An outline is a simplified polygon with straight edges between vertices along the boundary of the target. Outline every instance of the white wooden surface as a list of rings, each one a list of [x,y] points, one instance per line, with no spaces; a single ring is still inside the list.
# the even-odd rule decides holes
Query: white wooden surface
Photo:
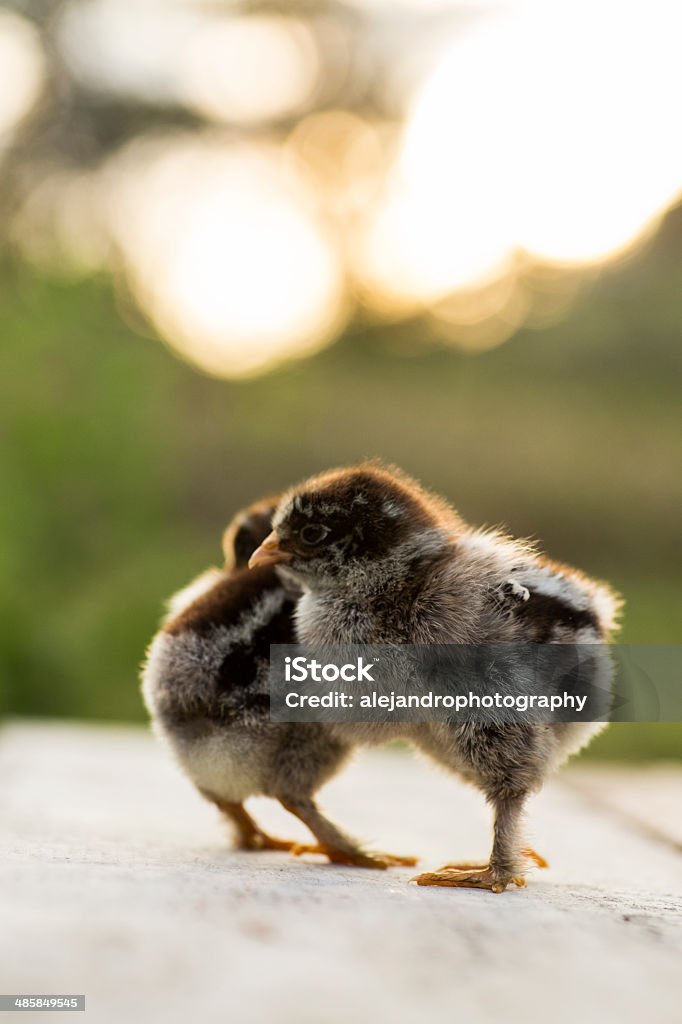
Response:
[[[456,1022],[678,1022],[682,1019],[682,864],[679,847],[682,812],[682,772],[679,768],[569,769],[536,799],[529,814],[529,833],[536,848],[550,860],[551,870],[529,874],[528,888],[497,895],[480,891],[416,887],[407,883],[412,871],[370,872],[293,859],[282,853],[235,854],[215,810],[198,798],[146,731],[125,728],[16,722],[0,732],[0,992],[86,993],[86,1020],[135,1024],[178,1021],[298,1024]],[[323,805],[344,826],[386,850],[419,854],[425,868],[456,858],[474,859],[488,854],[489,818],[481,796],[410,755],[388,751],[366,753],[323,793]],[[305,836],[299,824],[268,801],[252,802],[259,820],[280,835]],[[36,1014],[6,1017],[28,1023]]]

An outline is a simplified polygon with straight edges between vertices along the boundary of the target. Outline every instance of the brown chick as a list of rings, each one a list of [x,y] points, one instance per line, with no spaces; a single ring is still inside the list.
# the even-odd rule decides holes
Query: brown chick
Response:
[[[620,602],[606,585],[594,582],[573,569],[547,561],[527,544],[467,526],[451,508],[396,470],[369,464],[324,473],[286,492],[273,518],[274,530],[250,560],[252,566],[279,564],[304,590],[295,615],[300,643],[311,645],[358,644],[487,644],[517,641],[596,644],[609,639]],[[422,722],[386,724],[338,723],[330,727],[342,742],[379,742],[400,737],[409,740],[438,762],[481,788],[494,810],[494,839],[489,863],[478,865],[454,864],[417,877],[418,884],[486,888],[500,893],[511,881],[521,884],[527,857],[542,861],[522,844],[521,817],[528,795],[541,787],[547,775],[604,726],[595,723],[507,724]]]
[[[269,644],[295,643],[293,619],[297,590],[285,586],[272,566],[249,571],[245,563],[270,530],[274,499],[265,499],[236,516],[224,534],[225,569],[210,569],[170,600],[170,612],[151,644],[143,670],[143,695],[157,733],[166,741],[191,782],[236,826],[239,847],[323,854],[332,862],[374,868],[415,864],[417,859],[365,851],[358,843],[331,823],[318,808],[313,795],[343,766],[353,746],[320,724],[277,724],[269,716]],[[307,825],[318,843],[310,845],[274,838],[260,828],[246,810],[243,802],[251,795],[272,796]]]

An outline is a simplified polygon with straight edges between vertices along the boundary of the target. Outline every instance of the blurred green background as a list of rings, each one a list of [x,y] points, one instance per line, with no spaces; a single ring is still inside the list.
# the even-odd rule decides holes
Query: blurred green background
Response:
[[[658,233],[638,249],[591,274],[561,318],[537,327],[519,326],[501,346],[475,351],[454,348],[423,315],[375,318],[360,306],[334,343],[314,357],[277,366],[262,376],[239,380],[215,379],[184,361],[135,313],[107,269],[65,276],[4,246],[0,267],[1,402],[0,613],[0,709],[14,714],[142,721],[145,717],[138,691],[137,669],[161,614],[163,599],[205,567],[220,562],[220,535],[229,517],[245,503],[321,469],[375,455],[396,463],[448,498],[474,523],[504,524],[516,534],[537,537],[549,553],[608,580],[627,597],[622,640],[634,642],[681,642],[682,466],[680,432],[682,210],[670,212]],[[682,757],[682,725],[615,725],[588,750],[589,757]]]
[[[161,600],[204,567],[220,561],[220,533],[231,514],[247,501],[322,468],[375,454],[398,463],[447,496],[474,522],[504,523],[517,534],[537,536],[551,553],[611,581],[627,598],[622,639],[634,642],[679,642],[682,617],[679,560],[682,543],[679,405],[680,348],[677,329],[682,218],[676,216],[654,246],[630,263],[603,274],[560,324],[543,331],[521,331],[502,348],[470,356],[419,344],[419,323],[352,331],[326,353],[258,379],[238,382],[209,380],[152,339],[135,335],[121,319],[106,280],[61,285],[6,262],[2,269],[0,297],[3,343],[1,564],[4,706],[18,713],[142,720],[135,671],[161,611]],[[674,727],[617,726],[592,747],[592,753],[679,755],[682,732]]]

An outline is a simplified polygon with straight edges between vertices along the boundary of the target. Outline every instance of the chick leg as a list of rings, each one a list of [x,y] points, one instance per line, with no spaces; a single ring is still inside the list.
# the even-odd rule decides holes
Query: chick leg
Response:
[[[525,847],[519,851],[521,856],[534,862],[538,868],[548,868],[549,864],[547,860],[533,849],[529,847]],[[487,866],[469,862],[452,862],[443,866],[447,868],[465,869],[470,868],[482,869]]]
[[[521,858],[526,851],[522,851],[520,837],[520,823],[525,794],[499,797],[494,800],[495,812],[494,837],[490,861],[485,865],[447,865],[434,872],[422,873],[413,879],[420,885],[428,885],[490,889],[497,893],[504,891],[511,882],[520,887],[526,884],[520,869]]]
[[[403,866],[412,866],[417,863],[417,858],[384,853],[364,851],[354,840],[344,834],[324,816],[313,799],[288,799],[280,798],[282,805],[306,825],[317,839],[319,845],[315,847],[300,845],[292,849],[294,855],[313,852],[325,855],[331,863],[383,870],[390,867]]]
[[[206,790],[201,789],[201,794],[217,806],[223,815],[229,819],[235,827],[237,834],[236,844],[237,849],[252,851],[266,850],[291,851],[301,845],[293,840],[285,840],[273,837],[261,829],[240,802],[229,802]]]

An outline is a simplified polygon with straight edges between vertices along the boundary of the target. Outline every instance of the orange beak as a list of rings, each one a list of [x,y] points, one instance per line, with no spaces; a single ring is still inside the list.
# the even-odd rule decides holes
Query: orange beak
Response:
[[[281,562],[290,560],[292,556],[288,553],[283,551],[279,546],[280,540],[276,532],[272,531],[250,557],[248,564],[249,568],[271,565]]]

